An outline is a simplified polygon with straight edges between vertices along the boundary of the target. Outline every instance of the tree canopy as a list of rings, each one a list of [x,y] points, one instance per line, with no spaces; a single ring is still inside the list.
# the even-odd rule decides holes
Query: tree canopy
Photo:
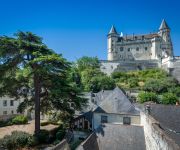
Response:
[[[56,110],[60,112],[60,114],[65,114],[62,116],[68,116],[74,113],[75,109],[79,109],[87,102],[82,97],[79,91],[69,78],[70,63],[60,55],[55,53],[54,51],[50,49],[42,42],[42,38],[30,32],[20,32],[15,33],[15,37],[10,37],[4,36],[0,37],[0,96],[7,95],[16,99],[23,99],[23,101],[20,105],[18,110],[21,111],[30,106],[35,109],[35,131],[39,132],[40,128],[40,111],[45,112],[52,110],[54,111]]]

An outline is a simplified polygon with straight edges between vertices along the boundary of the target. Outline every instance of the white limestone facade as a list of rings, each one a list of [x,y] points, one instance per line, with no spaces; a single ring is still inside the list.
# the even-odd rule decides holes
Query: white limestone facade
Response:
[[[163,20],[157,33],[146,34],[138,35],[124,35],[126,36],[119,35],[114,26],[113,25],[107,37],[108,39],[107,46],[108,56],[107,60],[110,61],[122,61],[143,60],[161,60],[161,59],[169,56],[173,56],[173,49],[170,34],[170,29],[167,24],[165,20]]]
[[[0,100],[0,116],[3,115],[10,115],[17,114],[17,109],[21,101],[19,100],[15,100],[9,97],[5,96],[3,97],[1,97]]]

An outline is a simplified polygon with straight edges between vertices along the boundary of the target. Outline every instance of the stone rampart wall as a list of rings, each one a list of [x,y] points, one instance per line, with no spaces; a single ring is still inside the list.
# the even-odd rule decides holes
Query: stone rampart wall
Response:
[[[141,123],[144,127],[145,138],[146,144],[146,149],[149,150],[179,150],[180,148],[171,138],[167,136],[165,132],[160,127],[158,122],[153,118],[149,115],[143,112],[141,112]]]

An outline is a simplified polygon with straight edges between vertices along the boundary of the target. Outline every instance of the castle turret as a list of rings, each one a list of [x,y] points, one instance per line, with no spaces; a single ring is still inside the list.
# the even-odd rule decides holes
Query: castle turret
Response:
[[[108,61],[112,61],[116,59],[116,50],[115,52],[116,47],[116,43],[118,40],[118,36],[119,36],[114,26],[112,26],[108,35],[108,46],[107,44],[108,50],[108,59],[107,57]]]
[[[173,50],[170,34],[170,29],[165,20],[163,19],[159,29],[159,34],[162,38],[161,47],[163,55],[163,57],[168,57],[168,56],[172,57],[173,55]]]

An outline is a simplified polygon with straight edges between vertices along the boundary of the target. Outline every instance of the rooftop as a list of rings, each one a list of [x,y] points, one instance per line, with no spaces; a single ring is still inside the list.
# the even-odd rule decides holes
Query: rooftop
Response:
[[[173,139],[180,147],[180,106],[170,105],[152,104],[151,105],[150,109],[151,107],[150,115],[160,123],[160,126],[171,139]]]
[[[124,125],[110,124],[104,124],[104,125],[99,127],[96,131],[96,132],[91,135],[83,142],[79,148],[79,150],[89,150],[93,147],[94,150],[115,150],[119,149],[124,150],[146,150],[144,132],[143,127],[139,126]]]

